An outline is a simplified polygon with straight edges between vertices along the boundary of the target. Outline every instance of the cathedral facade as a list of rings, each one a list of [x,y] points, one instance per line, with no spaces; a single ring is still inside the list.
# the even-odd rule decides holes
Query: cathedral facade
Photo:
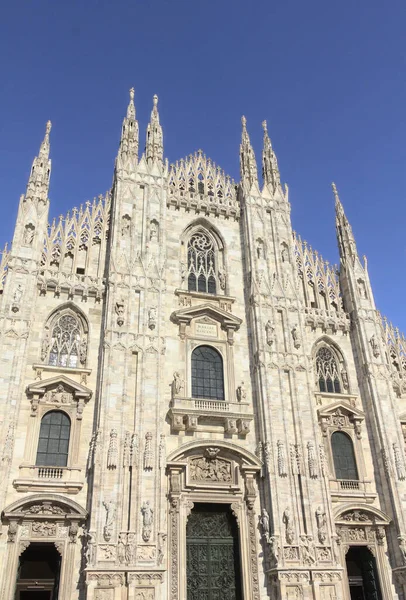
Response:
[[[2,253],[0,299],[1,380],[0,439],[1,474],[0,597],[4,600],[380,600],[406,599],[406,341],[399,331],[381,317],[376,308],[365,259],[359,258],[353,234],[334,184],[340,267],[332,267],[292,231],[287,186],[282,187],[277,160],[264,122],[261,183],[244,117],[240,150],[241,181],[237,184],[200,151],[169,166],[164,158],[163,135],[155,96],[143,154],[139,150],[139,131],[132,89],[114,170],[112,190],[49,224],[50,123],[30,173],[26,193],[21,197],[12,245]]]

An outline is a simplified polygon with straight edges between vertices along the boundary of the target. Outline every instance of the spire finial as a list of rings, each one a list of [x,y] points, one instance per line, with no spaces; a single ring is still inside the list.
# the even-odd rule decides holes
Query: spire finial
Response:
[[[340,201],[337,188],[335,183],[333,181],[332,184],[331,184],[335,199],[337,205]]]
[[[274,193],[280,185],[280,176],[276,154],[273,150],[270,138],[269,137],[267,127],[267,121],[263,120],[262,125],[264,132],[263,142],[262,163],[262,174],[265,185],[271,186]]]
[[[153,108],[152,108],[150,121],[147,127],[146,142],[145,151],[147,162],[152,163],[155,159],[162,164],[163,160],[163,135],[162,128],[159,121],[158,102],[158,97],[155,93],[153,97]]]
[[[358,255],[355,241],[351,226],[345,214],[344,209],[339,197],[337,188],[335,183],[331,183],[335,199],[336,221],[336,225],[337,237],[339,245],[339,250],[341,258],[350,257],[354,260]]]
[[[119,152],[118,158],[121,160],[133,159],[136,163],[138,160],[138,139],[139,135],[134,102],[134,86],[129,91],[130,100],[128,106],[126,116],[123,121]]]
[[[262,126],[265,134],[269,133],[267,131],[267,122],[265,119],[262,123]]]
[[[134,94],[135,92],[134,87],[131,87],[129,91],[130,97],[130,101],[133,101],[134,99]]]

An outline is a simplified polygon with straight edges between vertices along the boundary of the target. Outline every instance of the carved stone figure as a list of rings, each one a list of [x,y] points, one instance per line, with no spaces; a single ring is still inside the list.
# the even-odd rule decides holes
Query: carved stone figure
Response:
[[[157,242],[158,240],[158,225],[157,221],[153,220],[150,223],[150,241],[156,240]]]
[[[207,456],[205,457],[192,458],[190,461],[190,479],[193,481],[232,482],[231,463],[220,458]]]
[[[373,355],[376,359],[380,355],[379,346],[376,340],[375,335],[372,335],[371,339],[370,337],[370,344],[372,349]]]
[[[27,246],[31,246],[34,238],[35,228],[33,224],[30,223],[25,226],[23,240],[23,244]]]
[[[155,329],[157,320],[157,308],[155,307],[151,307],[148,312],[148,326],[151,330]]]
[[[126,552],[126,537],[127,537],[125,533],[120,533],[119,536],[117,546],[117,559],[119,563],[119,564],[123,564],[126,560],[125,556]]]
[[[277,443],[277,451],[278,469],[278,473],[280,477],[286,477],[287,475],[287,471],[286,458],[284,445],[282,441],[283,440],[278,440]]]
[[[15,304],[19,304],[20,303],[23,292],[23,288],[21,284],[18,284],[14,292],[13,297],[13,301]]]
[[[399,480],[403,481],[406,477],[405,467],[403,458],[397,442],[394,442],[392,446],[393,446],[393,450],[394,454],[395,464],[397,475]]]
[[[125,560],[128,565],[132,565],[134,563],[135,555],[135,548],[136,544],[135,539],[135,534],[133,533],[128,533],[127,536],[127,542],[125,550]]]
[[[79,530],[79,526],[77,522],[73,522],[69,527],[68,533],[69,537],[71,543],[76,543]]]
[[[308,464],[310,477],[314,479],[317,478],[317,459],[316,454],[315,443],[313,440],[309,440],[307,444],[308,454]]]
[[[218,277],[219,283],[221,290],[225,290],[226,286],[226,276],[224,272],[223,271],[219,271],[218,273]]]
[[[106,511],[105,525],[103,531],[104,538],[107,542],[111,539],[113,526],[115,518],[116,511],[115,502],[111,499],[108,501],[103,501],[103,505]]]
[[[121,235],[124,239],[125,238],[129,237],[130,231],[130,224],[131,220],[130,216],[126,214],[122,218]]]
[[[305,565],[311,565],[315,563],[315,550],[312,536],[300,535],[300,546],[301,556],[302,560]]]
[[[236,394],[238,402],[245,402],[246,400],[246,391],[244,381],[242,381],[240,385],[237,387]]]
[[[279,538],[278,536],[271,536],[269,539],[269,551],[271,562],[275,567],[278,563],[280,551]]]
[[[181,395],[184,389],[184,381],[181,377],[179,372],[177,371],[173,373],[172,391],[172,395],[173,397]]]
[[[322,509],[320,505],[315,512],[316,518],[318,537],[320,543],[324,545],[327,537],[327,525],[326,514]]]
[[[43,339],[41,347],[41,359],[44,363],[45,362],[48,356],[49,344],[50,346],[49,334],[50,333],[46,332]]]
[[[296,349],[300,348],[301,344],[299,338],[299,334],[298,327],[295,325],[292,330],[291,332],[294,345],[294,346]]]
[[[261,510],[261,514],[259,518],[259,522],[261,527],[261,533],[264,538],[266,542],[269,542],[270,534],[270,523],[268,511],[264,508]]]
[[[285,526],[285,533],[286,543],[290,545],[293,544],[294,540],[294,530],[292,520],[290,513],[290,509],[287,507],[284,512],[283,514],[283,518],[282,519]]]
[[[265,326],[266,338],[266,342],[268,346],[272,346],[274,342],[275,330],[275,328],[271,320],[268,320]]]
[[[10,422],[7,433],[3,450],[2,457],[2,463],[8,464],[11,462],[14,442],[14,428],[15,430],[14,422]]]
[[[83,366],[86,364],[87,356],[87,339],[83,338],[81,341],[79,349],[79,357],[81,365]]]
[[[18,530],[18,523],[14,521],[12,521],[9,523],[8,532],[8,541],[11,542],[15,542],[16,537]]]
[[[150,506],[149,500],[143,503],[141,508],[141,512],[143,516],[143,520],[142,537],[144,542],[148,542],[151,536],[153,519],[153,514],[154,512]]]
[[[124,301],[125,300],[121,299],[116,302],[115,309],[117,316],[117,324],[121,327],[124,323]]]
[[[403,564],[406,565],[406,536],[404,535],[399,535],[398,538],[400,551],[402,556]]]
[[[158,546],[157,559],[157,563],[159,566],[163,564],[164,558],[164,551],[165,543],[167,536],[167,534],[163,533],[159,533],[158,536]]]

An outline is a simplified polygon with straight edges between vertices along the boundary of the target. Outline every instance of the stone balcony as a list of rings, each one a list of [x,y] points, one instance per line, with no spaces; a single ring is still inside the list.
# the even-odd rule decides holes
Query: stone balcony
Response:
[[[81,490],[84,484],[82,472],[82,469],[75,467],[66,467],[25,465],[20,467],[20,477],[12,482],[17,491],[26,492],[40,491],[57,492],[61,492],[69,494],[76,494]]]
[[[220,428],[227,434],[232,435],[237,434],[244,437],[250,432],[250,427],[254,417],[249,411],[249,403],[232,403],[220,400],[215,400],[199,398],[186,398],[174,397],[171,402],[169,414],[173,431],[186,431],[190,432],[199,431],[215,432]]]
[[[357,499],[368,503],[372,503],[376,497],[376,493],[372,490],[372,482],[364,480],[344,480],[330,479],[329,484],[332,501],[353,501]]]

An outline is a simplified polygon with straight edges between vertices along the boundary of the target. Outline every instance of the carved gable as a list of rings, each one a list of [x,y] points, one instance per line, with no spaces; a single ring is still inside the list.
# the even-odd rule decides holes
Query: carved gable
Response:
[[[240,327],[242,320],[218,307],[209,303],[205,303],[197,306],[189,307],[175,311],[171,314],[171,321],[179,326],[179,334],[182,340],[186,335],[187,328],[191,326],[192,321],[196,321],[196,331],[201,327],[206,326],[214,335],[214,327],[220,326],[222,330],[227,331],[227,339],[230,344],[233,344],[233,335]]]

